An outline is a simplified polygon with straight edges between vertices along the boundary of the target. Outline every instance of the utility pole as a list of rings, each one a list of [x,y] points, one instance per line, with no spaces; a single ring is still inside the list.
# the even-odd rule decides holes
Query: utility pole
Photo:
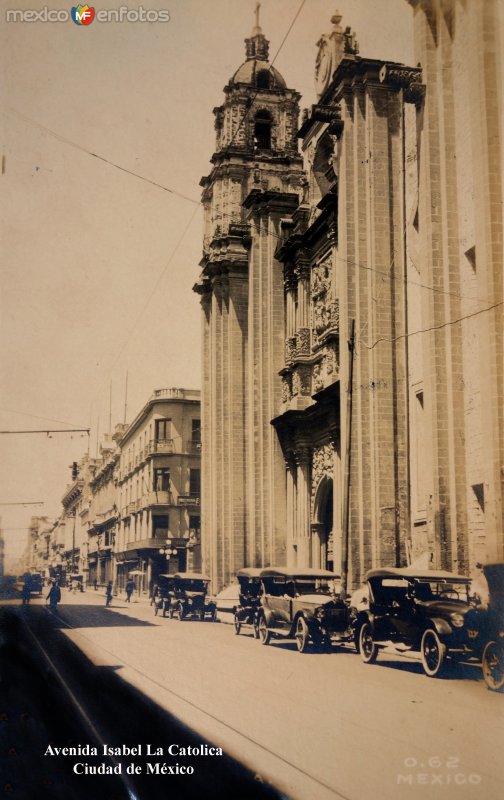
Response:
[[[348,341],[349,355],[348,385],[347,390],[346,417],[345,442],[345,460],[344,487],[342,523],[342,550],[341,591],[342,597],[346,599],[348,582],[349,542],[349,513],[350,491],[350,467],[351,445],[352,411],[353,369],[355,334],[355,320],[352,319],[350,325],[350,337]]]

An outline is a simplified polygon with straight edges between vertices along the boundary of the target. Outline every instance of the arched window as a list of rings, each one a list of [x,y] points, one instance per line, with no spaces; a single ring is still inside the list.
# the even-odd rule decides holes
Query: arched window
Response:
[[[261,69],[257,74],[256,79],[256,84],[259,89],[270,89],[271,85],[271,76],[269,70],[265,69]]]
[[[257,150],[271,150],[271,132],[272,122],[270,113],[264,109],[256,113],[254,123],[254,148]]]

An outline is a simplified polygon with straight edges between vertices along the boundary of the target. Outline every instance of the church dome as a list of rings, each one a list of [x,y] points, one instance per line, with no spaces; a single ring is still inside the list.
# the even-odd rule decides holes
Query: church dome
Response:
[[[245,84],[253,86],[257,88],[286,89],[286,82],[276,68],[271,66],[267,60],[249,59],[241,65],[234,75],[231,82]]]
[[[234,74],[231,83],[249,85],[261,89],[286,89],[286,83],[281,75],[269,62],[269,42],[264,35],[259,24],[259,14],[260,4],[259,1],[256,5],[256,24],[252,32],[252,37],[245,39],[246,49],[246,60]]]

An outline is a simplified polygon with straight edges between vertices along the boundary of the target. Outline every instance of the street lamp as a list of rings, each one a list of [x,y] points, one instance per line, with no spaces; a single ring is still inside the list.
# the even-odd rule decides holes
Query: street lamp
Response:
[[[161,555],[165,555],[165,558],[166,557],[168,561],[172,555],[173,556],[177,555],[177,548],[167,547],[165,548],[160,548],[159,550],[159,554]]]

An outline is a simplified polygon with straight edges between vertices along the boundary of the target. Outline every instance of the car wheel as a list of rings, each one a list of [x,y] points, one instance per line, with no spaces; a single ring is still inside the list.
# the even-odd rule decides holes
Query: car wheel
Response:
[[[378,649],[373,640],[373,636],[371,626],[369,622],[364,622],[360,628],[359,637],[359,645],[358,649],[364,663],[375,663],[378,653]]]
[[[241,628],[241,624],[235,612],[234,619],[234,630],[236,635],[239,635],[240,633]]]
[[[297,622],[295,636],[297,648],[299,652],[304,653],[308,649],[309,639],[309,632],[307,624],[303,617],[299,617]]]
[[[502,691],[504,688],[504,649],[497,641],[490,641],[486,646],[483,653],[482,662],[482,667],[484,679],[489,688],[494,691]]]
[[[440,675],[444,664],[446,653],[446,646],[441,642],[437,633],[433,629],[428,629],[423,634],[421,642],[421,652],[422,664],[425,674],[430,677],[436,677]]]
[[[263,615],[259,622],[259,627],[258,625],[259,633],[259,637],[262,645],[268,645],[270,641],[271,635],[266,623],[265,617]]]

